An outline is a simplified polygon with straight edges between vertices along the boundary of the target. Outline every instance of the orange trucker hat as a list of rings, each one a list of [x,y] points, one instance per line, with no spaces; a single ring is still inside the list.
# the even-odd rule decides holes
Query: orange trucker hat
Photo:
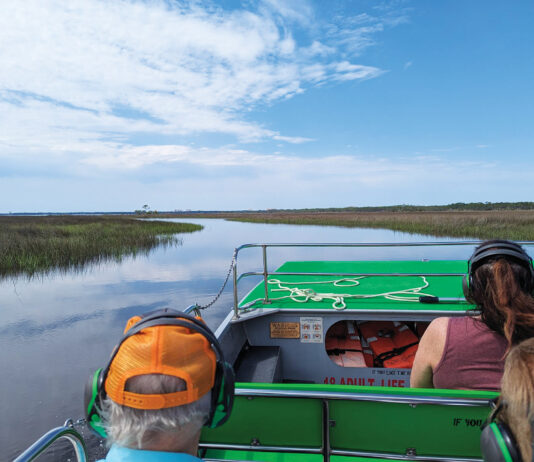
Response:
[[[216,356],[205,336],[193,328],[169,325],[159,325],[146,328],[124,340],[110,365],[105,384],[105,390],[110,399],[118,404],[138,409],[152,410],[184,405],[195,401],[211,390],[214,384],[216,368]],[[163,374],[178,377],[186,382],[186,390],[163,394],[142,394],[125,391],[127,379],[146,374]],[[143,318],[136,316],[129,319],[124,331],[125,333]]]

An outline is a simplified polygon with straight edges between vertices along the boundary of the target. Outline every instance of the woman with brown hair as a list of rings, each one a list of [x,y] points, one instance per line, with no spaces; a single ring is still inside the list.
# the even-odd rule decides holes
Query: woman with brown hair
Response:
[[[504,357],[511,347],[527,338],[534,337],[534,300],[532,293],[534,286],[534,271],[531,258],[520,245],[510,241],[500,240],[485,241],[476,248],[469,261],[469,279],[464,281],[464,293],[469,301],[476,304],[481,315],[452,318],[437,318],[433,320],[421,339],[411,374],[411,387],[495,390],[499,390],[504,367]]]
[[[483,431],[481,439],[481,449],[485,461],[490,462],[501,460],[523,461],[525,462],[533,460],[533,450],[532,446],[534,418],[534,337],[522,342],[510,350],[505,362],[501,394],[496,408],[491,417],[490,422]],[[508,457],[502,455],[507,452]]]

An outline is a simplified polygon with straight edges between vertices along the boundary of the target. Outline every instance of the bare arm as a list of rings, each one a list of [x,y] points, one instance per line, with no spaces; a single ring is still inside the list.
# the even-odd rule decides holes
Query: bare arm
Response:
[[[430,324],[421,339],[419,345],[415,358],[411,373],[410,382],[410,386],[416,388],[433,388],[433,370],[438,364],[442,356],[445,345],[448,322],[448,318],[436,318]]]

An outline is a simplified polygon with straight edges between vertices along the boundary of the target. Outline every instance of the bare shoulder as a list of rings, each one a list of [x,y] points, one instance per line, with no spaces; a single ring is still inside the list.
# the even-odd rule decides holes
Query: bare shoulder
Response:
[[[448,325],[450,318],[446,317],[440,317],[434,319],[429,325],[425,333],[425,336],[428,332],[431,336],[438,336],[442,335],[446,336]]]
[[[428,327],[421,339],[419,347],[425,355],[432,367],[436,366],[441,358],[445,345],[446,341],[449,318],[445,317],[441,317],[433,320]]]
[[[433,371],[439,362],[443,353],[447,334],[448,322],[449,318],[436,318],[430,324],[421,338],[417,352],[415,357],[410,379],[411,387],[425,388],[429,388],[433,387]]]

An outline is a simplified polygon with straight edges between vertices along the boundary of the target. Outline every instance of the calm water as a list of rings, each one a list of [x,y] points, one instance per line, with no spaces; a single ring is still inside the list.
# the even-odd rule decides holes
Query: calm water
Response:
[[[227,272],[233,249],[240,244],[254,242],[398,242],[431,241],[431,238],[383,230],[376,230],[237,223],[220,220],[175,220],[202,224],[206,227],[200,232],[183,235],[183,245],[169,249],[157,249],[147,257],[129,258],[120,263],[104,264],[77,274],[53,274],[38,280],[29,281],[22,279],[0,282],[0,304],[3,320],[0,326],[0,403],[0,460],[11,460],[46,431],[61,424],[69,417],[76,419],[83,416],[83,388],[88,375],[104,365],[128,318],[136,314],[163,307],[170,307],[181,310],[194,303],[205,304],[217,293]],[[443,247],[439,248],[372,249],[274,249],[269,251],[269,269],[274,269],[286,260],[318,260],[454,258],[469,258],[472,247]],[[231,287],[227,287],[219,302],[203,315],[210,327],[216,327],[228,312],[232,303]],[[260,270],[261,254],[258,248],[240,253],[239,270]],[[253,286],[250,280],[239,292],[243,295]]]

